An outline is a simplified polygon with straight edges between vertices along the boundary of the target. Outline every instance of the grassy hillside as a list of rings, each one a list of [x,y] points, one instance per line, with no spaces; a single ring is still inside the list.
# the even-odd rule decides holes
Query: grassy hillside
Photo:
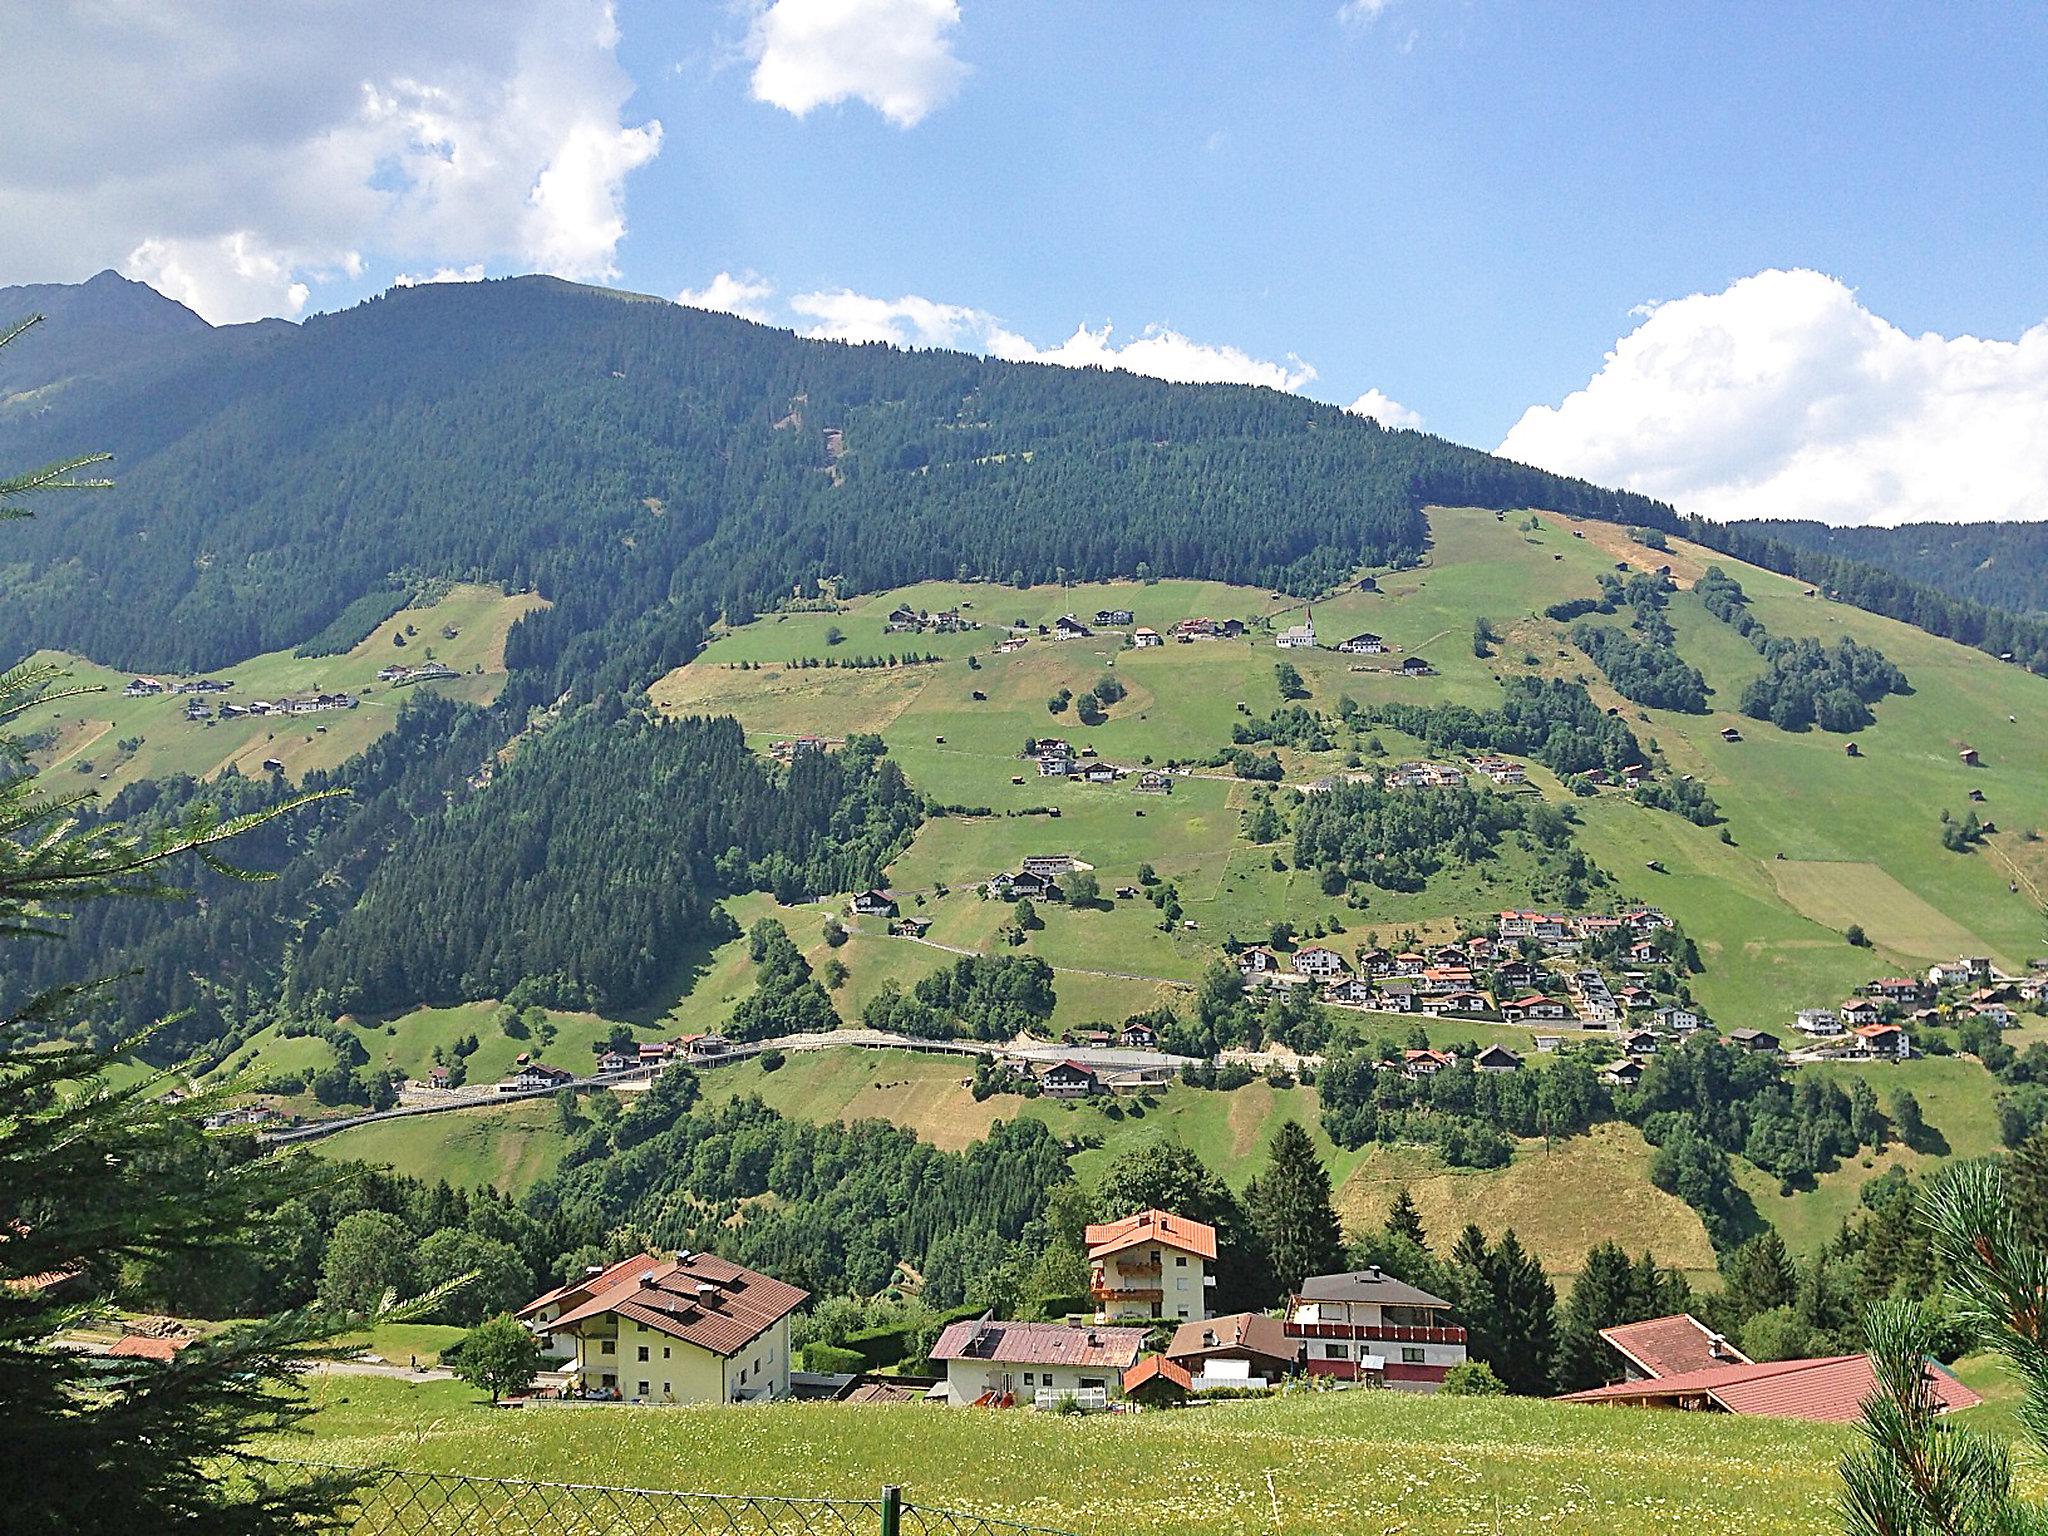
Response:
[[[1016,1518],[1079,1532],[1246,1533],[1550,1531],[1562,1533],[1807,1533],[1833,1527],[1834,1459],[1851,1443],[1848,1430],[1759,1420],[1365,1392],[1321,1394],[1176,1412],[1078,1419],[1032,1413],[793,1404],[746,1410],[543,1407],[493,1413],[457,1384],[412,1385],[359,1378],[324,1378],[310,1444],[298,1442],[282,1454],[343,1462],[386,1459],[403,1466],[519,1478],[544,1468],[549,1479],[676,1489],[871,1498],[883,1482],[902,1484],[913,1501]]]
[[[375,1123],[345,1130],[309,1144],[321,1156],[390,1166],[398,1172],[433,1182],[444,1179],[458,1188],[494,1187],[508,1193],[520,1193],[554,1171],[567,1147],[552,1100],[526,1100],[500,1106],[493,1105]]]
[[[234,685],[225,693],[198,696],[210,707],[320,692],[348,692],[359,697],[358,707],[284,719],[260,716],[187,722],[185,697],[168,694],[128,698],[122,692],[132,676],[77,657],[42,651],[33,660],[61,666],[67,675],[58,688],[99,688],[97,693],[55,701],[23,713],[12,726],[19,737],[47,739],[31,758],[58,785],[74,776],[109,793],[140,779],[185,774],[204,779],[234,766],[245,776],[258,776],[264,760],[276,758],[293,781],[311,770],[335,768],[383,734],[412,692],[423,688],[486,704],[505,684],[505,638],[514,621],[544,603],[531,594],[509,596],[493,588],[460,584],[432,603],[400,611],[344,655],[301,658],[288,650],[272,651],[205,675]],[[396,687],[377,683],[375,673],[389,664],[414,665],[439,660],[460,674],[454,678]],[[404,647],[393,644],[394,633],[407,636]],[[163,674],[166,685],[187,680]]]

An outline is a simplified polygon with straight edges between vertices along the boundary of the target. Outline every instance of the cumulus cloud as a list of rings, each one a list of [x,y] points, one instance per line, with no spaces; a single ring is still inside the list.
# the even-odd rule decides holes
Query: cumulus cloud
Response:
[[[241,0],[55,0],[49,5],[0,8],[0,55],[48,101],[90,105],[15,115],[0,172],[0,272],[71,279],[111,264],[158,285],[216,321],[301,312],[323,283],[377,268],[410,272],[500,262],[598,281],[615,276],[626,177],[659,151],[660,124],[625,120],[632,83],[616,61],[617,32],[609,0],[444,0],[428,7],[388,0],[300,8],[264,21]]]
[[[1345,408],[1350,413],[1373,418],[1384,427],[1418,429],[1423,425],[1423,418],[1419,413],[1393,399],[1377,388],[1371,388]]]
[[[842,289],[793,295],[788,304],[806,335],[829,339],[975,351],[1010,361],[1030,361],[1062,366],[1111,368],[1177,382],[1256,384],[1294,393],[1317,377],[1314,368],[1291,353],[1283,362],[1259,359],[1233,346],[1201,343],[1165,326],[1150,326],[1122,344],[1114,341],[1112,327],[1079,325],[1069,338],[1044,348],[1008,328],[986,310],[909,295],[889,300]]]
[[[695,290],[685,289],[677,295],[676,302],[684,306],[732,314],[763,323],[769,319],[768,302],[775,293],[774,285],[750,271],[737,276],[727,271],[720,271],[705,287]]]
[[[897,126],[910,128],[956,93],[968,70],[951,49],[961,10],[955,0],[776,0],[764,6],[758,4],[745,46],[754,63],[751,86],[754,98],[802,117],[817,107],[851,99],[864,102]]]
[[[1556,406],[1532,406],[1508,434],[1498,450],[1509,457],[1658,496],[1683,509],[1717,518],[1802,517],[1843,524],[2048,518],[2048,322],[2031,328],[2014,341],[1906,333],[1862,306],[1851,289],[1833,277],[1809,270],[1766,270],[1723,289],[1645,307],[1639,327],[1619,340],[1589,384]]]

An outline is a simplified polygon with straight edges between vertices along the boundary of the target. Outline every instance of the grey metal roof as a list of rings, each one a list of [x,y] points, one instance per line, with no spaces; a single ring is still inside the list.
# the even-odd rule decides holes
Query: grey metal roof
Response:
[[[1303,1281],[1297,1298],[1306,1301],[1411,1306],[1450,1307],[1450,1302],[1414,1287],[1375,1268],[1364,1270],[1310,1277]]]

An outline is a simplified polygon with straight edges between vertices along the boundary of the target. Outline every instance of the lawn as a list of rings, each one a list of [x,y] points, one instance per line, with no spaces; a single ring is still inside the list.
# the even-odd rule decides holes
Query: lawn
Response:
[[[340,1131],[309,1143],[310,1149],[324,1157],[384,1165],[430,1183],[445,1179],[457,1188],[493,1187],[516,1196],[554,1171],[567,1147],[552,1100],[538,1099],[376,1122]]]
[[[123,697],[130,676],[79,658],[47,651],[31,659],[60,666],[67,675],[57,686],[98,688],[98,693],[57,700],[26,711],[13,724],[17,736],[50,738],[32,757],[54,784],[72,776],[109,794],[137,780],[184,774],[206,779],[233,765],[245,776],[259,776],[265,759],[280,760],[289,779],[341,765],[390,728],[406,699],[417,690],[435,691],[482,704],[496,697],[505,682],[504,652],[507,633],[519,617],[545,603],[534,594],[509,595],[483,585],[457,585],[430,605],[402,610],[344,655],[302,658],[287,650],[265,653],[207,675],[233,684],[231,692],[201,697],[210,705],[317,692],[350,692],[361,700],[356,708],[291,718],[253,717],[187,723],[183,696]],[[375,673],[387,664],[416,664],[438,659],[460,674],[452,679],[395,687],[377,683]],[[402,648],[391,638],[410,629],[413,635]],[[166,685],[186,680],[163,673]]]
[[[910,1501],[1007,1517],[1076,1532],[1279,1533],[1400,1532],[1409,1536],[1540,1529],[1559,1533],[1805,1533],[1834,1528],[1835,1459],[1852,1441],[1846,1429],[1727,1417],[1365,1392],[1322,1393],[1188,1410],[1085,1418],[912,1407],[783,1404],[747,1409],[540,1406],[493,1412],[462,1386],[326,1377],[313,1386],[322,1406],[309,1423],[312,1438],[279,1447],[288,1456],[495,1476],[730,1493],[872,1498],[884,1482],[903,1486]]]

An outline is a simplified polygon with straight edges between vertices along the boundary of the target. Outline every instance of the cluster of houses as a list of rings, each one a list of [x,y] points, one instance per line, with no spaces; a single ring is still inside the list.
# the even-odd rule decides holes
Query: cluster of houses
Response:
[[[834,1394],[854,1401],[943,1403],[954,1407],[1068,1409],[1166,1405],[1217,1389],[1241,1392],[1309,1376],[1336,1385],[1431,1393],[1468,1357],[1468,1336],[1451,1303],[1375,1266],[1305,1278],[1277,1316],[1253,1312],[1212,1315],[1218,1235],[1210,1224],[1149,1208],[1083,1230],[1093,1316],[1064,1322],[1003,1320],[990,1313],[949,1323],[931,1347],[936,1378],[813,1377],[796,1369],[791,1347],[791,1317],[811,1299],[805,1290],[715,1256],[684,1251],[667,1260],[647,1251],[585,1273],[537,1297],[515,1314],[538,1341],[545,1368],[539,1393],[573,1399],[643,1403],[732,1404]],[[1676,1314],[1601,1331],[1612,1354],[1610,1383],[1562,1400],[1763,1415],[1828,1422],[1853,1420],[1874,1382],[1865,1356],[1758,1364],[1688,1314]],[[1974,1405],[1979,1399],[1938,1366],[1928,1366],[1927,1399],[1940,1413]]]
[[[800,758],[823,753],[829,749],[830,743],[826,738],[814,735],[800,735],[792,738],[772,742],[769,751],[772,759],[786,765]]]
[[[394,664],[383,667],[375,675],[379,682],[395,686],[404,686],[430,681],[453,678],[458,676],[454,669],[439,661],[430,661],[412,666]]]
[[[1811,1043],[1801,1053],[1814,1059],[1842,1057],[1905,1061],[1912,1055],[1911,1027],[1941,1027],[1977,1018],[2003,1031],[2018,1023],[2016,1006],[2048,1002],[2048,961],[2037,962],[2025,975],[2002,974],[1986,956],[1967,956],[1931,965],[1922,977],[1898,976],[1875,979],[1837,1006],[1801,1008],[1794,1015],[1792,1029]]]
[[[1669,922],[1657,909],[1641,908],[1615,913],[1567,917],[1515,912],[1501,914],[1502,939],[1481,935],[1419,951],[1359,950],[1352,960],[1325,945],[1307,944],[1286,954],[1264,946],[1245,947],[1234,959],[1247,984],[1265,986],[1316,985],[1325,1004],[1372,1011],[1505,1021],[1518,1024],[1571,1023],[1590,1028],[1611,1028],[1632,1019],[1666,1033],[1684,1035],[1706,1026],[1700,1011],[1675,1001],[1664,1001],[1633,972],[1616,990],[1595,965],[1551,965],[1582,953],[1589,936],[1612,927],[1627,935],[1622,952],[1629,960],[1647,964],[1659,958],[1653,934]],[[1545,948],[1544,964],[1522,956],[1524,938]]]
[[[130,698],[149,697],[168,694],[176,696],[202,695],[226,691],[233,686],[232,680],[205,678],[180,681],[168,684],[154,676],[135,676],[123,688],[123,695]]]
[[[887,615],[884,626],[884,633],[934,633],[938,634],[963,633],[979,627],[977,622],[965,617],[958,607],[931,613],[913,609],[908,604],[900,604]]]
[[[216,714],[222,720],[249,717],[295,717],[331,711],[355,709],[360,701],[346,692],[312,694],[275,700],[253,700],[245,705],[223,701]],[[187,721],[203,721],[214,717],[214,713],[196,698],[187,701],[186,716]]]
[[[1139,792],[1163,794],[1172,793],[1171,775],[1161,770],[1120,766],[1098,758],[1093,747],[1084,745],[1078,749],[1060,737],[1033,740],[1023,756],[1036,764],[1039,777],[1073,779],[1089,783],[1112,784],[1121,779],[1133,779]],[[1013,783],[1024,782],[1020,775],[1013,777]]]

